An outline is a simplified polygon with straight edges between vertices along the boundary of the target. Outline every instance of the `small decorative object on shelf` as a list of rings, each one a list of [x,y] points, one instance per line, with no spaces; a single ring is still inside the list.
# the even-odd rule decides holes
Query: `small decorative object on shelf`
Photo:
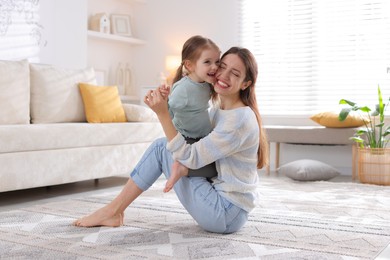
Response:
[[[124,81],[123,79],[124,85],[124,91],[126,95],[131,95],[132,93],[132,73],[128,63],[127,63],[124,70]]]
[[[115,84],[117,85],[119,94],[121,95],[125,94],[124,79],[124,71],[123,67],[121,63],[118,63],[118,64],[115,75]]]
[[[130,96],[133,94],[132,91],[132,73],[130,67],[128,63],[124,66],[123,67],[122,63],[118,63],[115,74],[115,83],[118,88],[119,95],[123,95]]]
[[[124,36],[128,36],[128,37],[132,36],[131,26],[130,21],[130,16],[128,15],[117,14],[113,14],[111,15],[112,33],[114,34]]]
[[[90,24],[89,26],[91,30],[103,33],[105,33],[109,34],[110,32],[110,21],[106,13],[99,13],[94,15],[90,18]]]

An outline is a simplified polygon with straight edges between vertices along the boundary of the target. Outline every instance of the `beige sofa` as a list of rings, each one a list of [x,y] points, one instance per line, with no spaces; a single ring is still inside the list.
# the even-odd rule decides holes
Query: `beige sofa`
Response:
[[[84,82],[92,84],[96,83],[94,69],[74,70],[59,69],[53,66],[40,64],[31,64],[25,61],[0,61],[0,192],[60,184],[119,175],[128,175],[152,141],[159,137],[163,136],[162,128],[151,110],[146,107],[128,104],[122,104],[129,122],[121,123],[86,123],[83,101],[77,83]]]

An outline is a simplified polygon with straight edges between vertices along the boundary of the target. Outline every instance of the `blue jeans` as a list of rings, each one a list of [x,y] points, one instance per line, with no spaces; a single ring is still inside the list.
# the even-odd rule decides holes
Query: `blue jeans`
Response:
[[[181,203],[198,224],[206,231],[221,233],[230,233],[238,231],[246,222],[248,218],[248,213],[244,210],[236,206],[220,195],[204,177],[182,177],[174,186],[174,190]],[[146,151],[141,159],[131,174],[131,178],[140,189],[145,191],[159,178],[162,173],[169,179],[171,168],[174,161],[171,153],[166,148],[167,141],[166,138],[160,138],[153,142],[151,146]]]

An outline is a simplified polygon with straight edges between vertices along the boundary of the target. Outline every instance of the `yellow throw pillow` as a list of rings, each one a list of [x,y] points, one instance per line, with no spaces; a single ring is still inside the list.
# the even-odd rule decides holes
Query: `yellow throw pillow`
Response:
[[[358,127],[364,125],[364,121],[369,122],[368,118],[363,117],[359,114],[355,113],[350,113],[344,121],[339,121],[338,117],[339,113],[337,112],[329,111],[327,112],[321,112],[314,115],[310,117],[310,119],[319,124],[326,127],[335,128],[343,128]]]
[[[118,93],[118,88],[115,86],[97,86],[84,83],[79,83],[79,86],[83,101],[87,121],[90,123],[100,123],[123,122],[127,122],[126,116]]]

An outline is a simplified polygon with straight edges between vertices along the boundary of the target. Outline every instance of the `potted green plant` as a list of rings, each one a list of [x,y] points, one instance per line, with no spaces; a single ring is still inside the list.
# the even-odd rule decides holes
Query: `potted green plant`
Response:
[[[389,142],[390,132],[390,126],[385,127],[385,111],[390,101],[390,96],[386,106],[383,102],[382,94],[379,85],[378,87],[378,103],[373,111],[367,106],[360,106],[354,102],[344,99],[340,100],[339,104],[344,104],[349,106],[342,109],[339,114],[339,120],[341,121],[345,120],[351,111],[360,111],[364,112],[367,116],[368,120],[366,118],[362,118],[365,125],[365,128],[359,128],[356,133],[351,139],[358,143],[361,148],[367,147],[368,148],[385,148]],[[376,120],[379,115],[379,122],[378,125]]]
[[[386,147],[390,140],[390,126],[385,126],[385,111],[390,101],[390,96],[385,105],[384,103],[380,87],[378,85],[378,103],[373,111],[367,106],[361,106],[351,101],[344,99],[340,100],[339,104],[348,105],[342,109],[339,114],[339,120],[342,121],[347,118],[351,111],[355,111],[362,112],[362,118],[364,123],[364,127],[358,128],[355,134],[351,139],[355,141],[358,145],[358,173],[360,182],[385,185],[390,185],[390,149]]]

